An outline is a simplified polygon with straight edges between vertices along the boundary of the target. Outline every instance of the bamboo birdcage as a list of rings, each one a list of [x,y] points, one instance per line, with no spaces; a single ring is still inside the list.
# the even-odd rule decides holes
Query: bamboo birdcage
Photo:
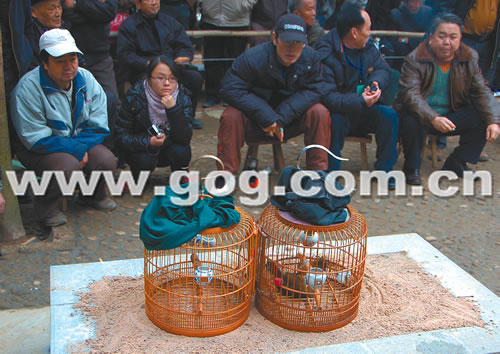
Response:
[[[289,214],[271,205],[263,211],[257,222],[259,229],[259,259],[257,275],[255,304],[260,313],[269,320],[282,327],[293,330],[311,332],[320,332],[335,329],[346,325],[356,317],[358,310],[366,257],[367,228],[364,218],[351,206],[347,206],[348,218],[345,222],[326,226],[311,225],[294,218]]]
[[[236,207],[240,215],[240,222],[227,228],[212,228],[204,230],[190,242],[174,249],[162,250],[145,250],[144,256],[145,310],[149,319],[159,327],[171,333],[189,336],[205,337],[219,335],[232,331],[244,323],[248,317],[255,283],[257,237],[257,229],[253,218],[246,212]]]

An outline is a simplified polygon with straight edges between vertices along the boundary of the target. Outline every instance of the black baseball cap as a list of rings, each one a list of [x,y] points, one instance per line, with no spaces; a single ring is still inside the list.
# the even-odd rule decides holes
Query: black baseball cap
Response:
[[[304,20],[300,16],[293,14],[286,14],[279,19],[274,31],[282,41],[287,42],[292,41],[296,41],[308,44],[307,43],[306,26]]]

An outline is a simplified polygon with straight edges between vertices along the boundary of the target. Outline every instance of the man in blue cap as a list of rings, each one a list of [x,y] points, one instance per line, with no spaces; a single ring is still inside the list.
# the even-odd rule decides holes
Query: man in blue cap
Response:
[[[273,40],[251,48],[237,58],[225,76],[221,92],[223,98],[230,106],[226,108],[221,117],[218,136],[218,157],[223,161],[225,170],[236,174],[240,168],[241,154],[240,150],[245,141],[261,141],[267,139],[283,141],[303,133],[305,145],[318,144],[328,147],[330,143],[330,119],[328,110],[320,103],[322,87],[320,59],[314,50],[307,46],[306,26],[303,19],[296,15],[291,14],[280,17],[272,35]],[[319,149],[312,149],[307,152],[306,166],[311,170],[327,170],[328,164],[327,153]]]

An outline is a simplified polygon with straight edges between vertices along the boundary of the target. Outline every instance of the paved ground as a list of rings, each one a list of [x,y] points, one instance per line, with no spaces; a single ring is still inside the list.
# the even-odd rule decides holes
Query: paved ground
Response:
[[[22,204],[23,219],[31,241],[24,245],[3,245],[0,260],[0,309],[47,306],[49,302],[49,265],[79,263],[142,257],[143,253],[142,243],[138,237],[138,226],[142,210],[152,198],[153,184],[164,184],[170,169],[158,169],[153,175],[152,182],[142,197],[123,196],[116,199],[120,207],[112,213],[103,213],[80,205],[71,199],[68,203],[67,217],[69,221],[67,225],[56,229],[52,240],[41,241],[38,237],[45,232],[36,224],[31,204]],[[493,177],[493,197],[476,196],[466,197],[459,195],[449,198],[438,198],[426,192],[422,197],[397,197],[392,193],[387,197],[360,197],[357,191],[352,198],[352,205],[365,215],[369,230],[369,236],[410,232],[417,232],[429,241],[442,252],[493,291],[500,296],[500,220],[499,216],[500,198],[500,143],[493,143],[486,146],[490,161],[478,164],[475,168],[490,171]],[[200,113],[200,119],[206,124],[203,129],[195,132],[193,139],[193,159],[208,153],[214,154],[216,150],[218,119],[219,111]],[[342,167],[359,176],[360,165],[358,144],[348,143],[343,155],[352,159]],[[302,138],[296,138],[284,146],[286,164],[294,164],[298,153],[303,146]],[[259,168],[272,167],[272,153],[270,147],[264,146],[259,153]],[[206,174],[215,165],[209,160],[197,162],[193,167]],[[422,173],[426,178],[432,170],[431,161],[425,160]],[[374,164],[375,144],[369,146],[369,163]],[[257,218],[263,208],[244,208]],[[456,146],[457,139],[450,139],[449,146]],[[402,157],[395,168],[400,169],[402,165]],[[275,181],[278,175],[274,172],[271,180]]]

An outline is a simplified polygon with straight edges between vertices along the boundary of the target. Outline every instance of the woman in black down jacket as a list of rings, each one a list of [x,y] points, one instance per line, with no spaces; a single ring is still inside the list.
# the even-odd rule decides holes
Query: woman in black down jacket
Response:
[[[174,61],[165,56],[161,56],[151,59],[147,69],[147,77],[139,82],[127,92],[126,99],[122,105],[116,125],[116,139],[125,161],[129,165],[133,175],[136,179],[141,170],[152,171],[157,167],[170,166],[173,171],[187,168],[191,159],[191,151],[190,142],[192,135],[192,127],[193,113],[190,96],[191,92],[178,83],[179,69]],[[153,134],[152,124],[156,126],[161,132],[157,135]]]

